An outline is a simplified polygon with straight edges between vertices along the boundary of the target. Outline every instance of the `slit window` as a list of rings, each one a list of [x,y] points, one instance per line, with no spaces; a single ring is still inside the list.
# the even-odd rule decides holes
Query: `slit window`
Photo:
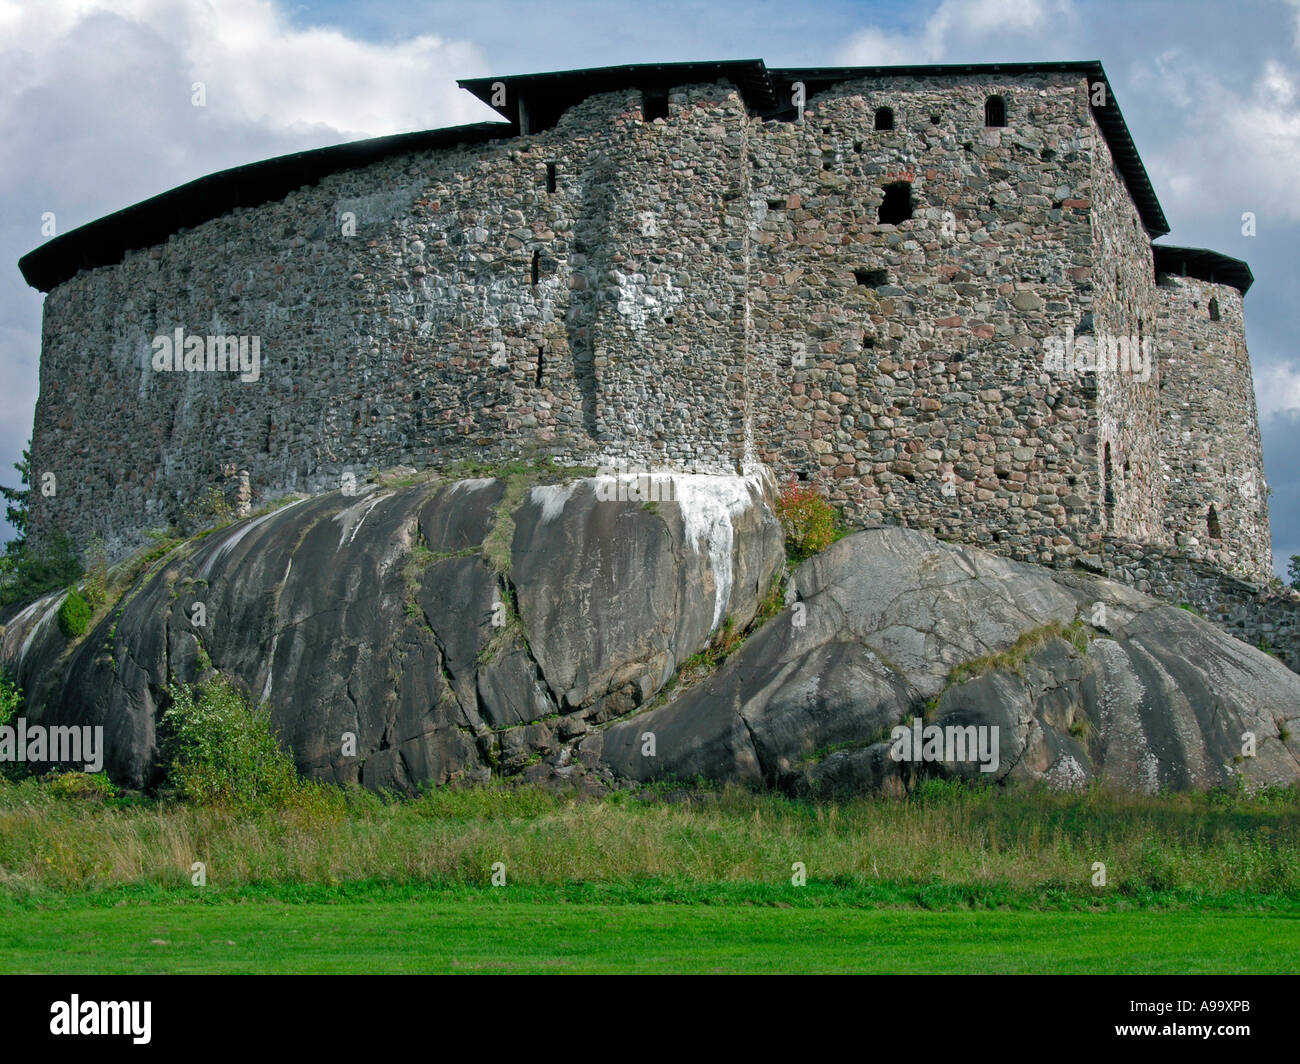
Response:
[[[1209,508],[1207,516],[1207,528],[1210,538],[1217,539],[1222,539],[1222,530],[1216,507],[1212,504]]]
[[[1005,127],[1007,123],[1006,101],[1001,95],[994,95],[987,98],[985,104],[985,127]]]
[[[540,387],[543,383],[543,377],[545,366],[544,347],[540,345],[537,349],[536,380],[536,385]]]
[[[910,182],[892,182],[884,187],[884,196],[879,211],[879,223],[884,224],[898,224],[912,218],[913,212]]]
[[[1104,446],[1104,456],[1102,472],[1102,488],[1103,516],[1104,526],[1109,530],[1112,526],[1114,517],[1115,497],[1113,482],[1114,477],[1110,442]]]
[[[1209,302],[1208,310],[1210,320],[1216,322],[1221,320],[1220,309],[1216,298],[1212,298]]]
[[[642,104],[643,122],[651,122],[657,119],[667,119],[669,115],[669,99],[667,89],[644,90]]]
[[[532,254],[530,273],[530,284],[535,287],[539,281],[540,255],[539,250],[534,250]]]
[[[548,193],[555,193],[557,188],[557,165],[554,161],[546,163],[546,189]]]
[[[895,128],[894,121],[894,113],[891,107],[881,107],[875,110],[874,121],[874,126],[875,130],[892,130]]]

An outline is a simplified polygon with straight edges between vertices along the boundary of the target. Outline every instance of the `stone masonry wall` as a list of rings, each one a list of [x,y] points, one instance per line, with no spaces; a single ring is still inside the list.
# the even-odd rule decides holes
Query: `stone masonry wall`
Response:
[[[1094,369],[1089,387],[1096,390],[1095,421],[1091,428],[1096,498],[1101,500],[1100,526],[1106,533],[1157,543],[1165,538],[1162,520],[1164,499],[1159,450],[1159,365],[1156,357],[1157,305],[1153,258],[1149,238],[1103,139],[1099,137],[1092,158],[1092,208],[1094,244],[1094,302],[1090,331],[1086,322],[1077,330],[1076,357],[1090,345]]]
[[[1192,556],[1177,547],[1159,547],[1143,542],[1107,537],[1103,545],[1100,572],[1170,602],[1191,607],[1202,617],[1246,643],[1274,654],[1293,671],[1300,672],[1300,592],[1257,580],[1233,577],[1212,561]]]
[[[1245,339],[1242,295],[1233,287],[1192,278],[1160,276],[1161,450],[1169,497],[1164,519],[1167,539],[1192,554],[1209,560],[1224,569],[1253,577],[1272,575],[1272,561],[1266,486],[1253,382]],[[1211,320],[1212,302],[1220,320]]]
[[[895,78],[852,82],[811,100],[803,124],[767,122],[754,135],[755,233],[752,272],[754,434],[762,459],[822,484],[855,520],[892,520],[1044,562],[1079,548],[1096,526],[1087,398],[1079,380],[1045,375],[1042,356],[1048,337],[1060,335],[1091,307],[1090,159],[1099,138],[1089,119],[1083,80],[1046,75],[1005,81]],[[878,221],[885,186],[896,181],[910,188],[914,217],[895,225]],[[1008,127],[984,128],[984,101],[995,91],[1007,99]],[[874,130],[874,111],[891,106],[895,128]]]

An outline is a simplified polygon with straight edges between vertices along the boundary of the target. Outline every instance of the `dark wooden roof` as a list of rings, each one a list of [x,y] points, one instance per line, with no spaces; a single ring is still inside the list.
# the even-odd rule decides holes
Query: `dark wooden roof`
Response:
[[[544,126],[570,106],[594,94],[629,88],[648,90],[723,80],[733,83],[752,112],[768,117],[782,115],[789,109],[790,85],[803,80],[810,96],[843,81],[865,78],[968,76],[996,79],[1055,72],[1106,82],[1106,105],[1092,110],[1146,227],[1153,238],[1170,230],[1099,61],[768,69],[761,59],[743,60],[630,65],[464,80],[458,83],[491,107],[498,82],[505,87],[505,100],[494,107],[507,122],[475,124],[373,139],[299,153],[225,170],[193,181],[58,236],[20,259],[19,267],[28,283],[45,292],[84,269],[120,262],[126,251],[157,245],[181,229],[195,226],[238,207],[256,207],[338,171],[360,167],[396,154],[488,141],[518,134],[520,99]]]
[[[1210,282],[1230,285],[1238,289],[1244,295],[1253,283],[1253,275],[1247,263],[1208,249],[1179,247],[1166,245],[1152,244],[1156,273],[1189,276]]]

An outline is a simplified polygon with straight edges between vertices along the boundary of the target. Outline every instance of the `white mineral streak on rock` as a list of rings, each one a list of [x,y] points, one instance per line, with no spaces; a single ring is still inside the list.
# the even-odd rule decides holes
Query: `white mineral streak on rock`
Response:
[[[268,702],[272,691],[273,669],[280,631],[277,627],[273,635],[271,647],[267,659],[267,675],[261,696],[260,705]],[[280,582],[280,590],[284,591],[292,568],[292,556],[289,557],[285,573]]]
[[[671,490],[680,508],[684,524],[686,541],[698,552],[702,544],[706,545],[715,581],[715,610],[711,630],[716,630],[723,618],[732,588],[734,530],[733,519],[754,504],[762,494],[762,473],[747,476],[671,475]]]
[[[341,531],[337,550],[341,550],[346,543],[350,545],[354,540],[363,522],[379,502],[392,497],[391,491],[372,497],[367,495],[358,502],[335,515],[333,520],[340,525]]]
[[[457,481],[451,487],[452,494],[462,490],[472,492],[476,492],[485,488],[494,482],[494,478],[488,477],[486,478],[473,478]]]
[[[20,666],[30,648],[36,634],[54,615],[63,602],[67,592],[63,590],[37,600],[23,610],[10,624],[15,627],[20,627],[23,621],[44,605],[48,607],[33,624],[22,645],[16,665]]]
[[[541,485],[531,488],[530,501],[542,508],[542,524],[548,523],[561,515],[567,502],[578,485],[575,481],[566,484],[552,485]]]
[[[227,537],[206,561],[198,575],[198,579],[205,580],[209,578],[216,564],[229,553],[253,530],[269,520],[282,514],[292,507],[306,500],[297,501],[250,521],[237,531]]]

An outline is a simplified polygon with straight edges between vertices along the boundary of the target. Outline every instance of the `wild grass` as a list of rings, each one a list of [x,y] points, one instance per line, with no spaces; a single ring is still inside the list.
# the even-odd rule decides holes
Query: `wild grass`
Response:
[[[1095,791],[1079,796],[927,784],[907,800],[871,799],[819,804],[731,787],[716,791],[615,792],[597,801],[531,787],[440,788],[408,801],[351,790],[311,805],[244,814],[170,801],[73,800],[28,781],[0,785],[0,898],[14,901],[129,887],[188,889],[193,861],[204,862],[210,882],[223,888],[316,886],[326,890],[371,882],[484,886],[494,862],[505,862],[512,886],[557,887],[575,884],[636,890],[647,884],[708,885],[789,883],[793,861],[804,862],[810,880],[832,881],[850,890],[891,886],[991,892],[1031,905],[1060,903],[1115,904],[1163,892],[1192,905],[1230,896],[1248,898],[1248,905],[1300,905],[1300,800],[1294,790],[1248,797],[1167,796],[1140,798]],[[1106,865],[1107,886],[1092,886],[1097,861]]]

